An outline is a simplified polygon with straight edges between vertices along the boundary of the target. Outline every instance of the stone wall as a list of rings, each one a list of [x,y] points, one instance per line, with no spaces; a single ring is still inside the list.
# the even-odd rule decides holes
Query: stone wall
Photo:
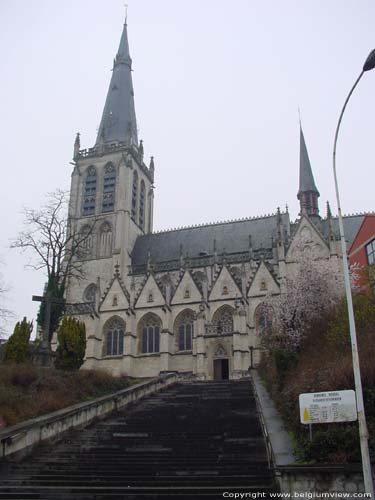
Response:
[[[326,493],[336,494],[341,493],[349,493],[356,494],[345,498],[359,498],[358,492],[363,499],[365,491],[362,471],[360,465],[354,464],[343,466],[340,465],[336,466],[327,465],[319,466],[297,465],[293,466],[275,467],[276,478],[280,487],[281,492],[293,494],[295,498],[307,498],[306,493],[313,493],[316,495]]]

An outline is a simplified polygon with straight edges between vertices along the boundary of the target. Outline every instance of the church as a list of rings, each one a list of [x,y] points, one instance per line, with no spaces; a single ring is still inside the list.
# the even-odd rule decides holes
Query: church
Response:
[[[153,211],[155,166],[153,158],[145,164],[143,143],[138,138],[127,29],[125,22],[118,51],[114,61],[112,75],[95,145],[87,149],[81,149],[79,133],[75,139],[69,210],[70,231],[85,235],[85,253],[81,258],[85,279],[70,279],[66,291],[67,303],[90,304],[77,315],[86,324],[87,346],[83,368],[106,370],[115,375],[126,374],[133,377],[153,377],[165,372],[179,372],[204,380],[236,379],[247,375],[256,348],[259,344],[259,307],[266,295],[283,293],[284,280],[296,265],[296,250],[302,248],[311,258],[328,260],[340,270],[340,247],[337,218],[332,217],[328,203],[326,217],[321,216],[318,202],[319,194],[314,179],[302,130],[300,129],[300,154],[298,199],[300,203],[300,217],[292,223],[288,212],[277,209],[273,215],[153,232]],[[365,216],[346,216],[344,222],[347,241],[351,244]]]

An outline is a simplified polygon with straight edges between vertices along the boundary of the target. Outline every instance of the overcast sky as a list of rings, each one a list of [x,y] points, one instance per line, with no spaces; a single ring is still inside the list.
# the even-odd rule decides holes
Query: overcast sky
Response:
[[[129,40],[134,72],[135,101],[140,138],[144,140],[146,160],[155,155],[156,179],[154,229],[159,229],[266,214],[288,204],[292,220],[298,217],[298,182],[299,136],[298,106],[301,110],[303,128],[317,187],[320,192],[320,208],[324,216],[326,200],[330,200],[336,214],[331,159],[334,133],[341,107],[368,54],[375,46],[375,3],[367,0],[127,0]],[[35,316],[37,305],[31,302],[31,294],[41,294],[45,280],[43,273],[25,269],[28,257],[9,249],[9,242],[22,228],[22,206],[38,208],[43,202],[45,194],[58,188],[69,189],[74,136],[81,131],[81,147],[90,147],[94,145],[124,18],[123,0],[0,0],[1,128],[1,204],[2,224],[0,253],[3,279],[11,288],[6,305],[15,312],[15,319]],[[375,71],[365,75],[351,101],[344,120],[338,146],[338,169],[344,213],[374,210]],[[13,329],[13,320],[8,326],[8,333]]]

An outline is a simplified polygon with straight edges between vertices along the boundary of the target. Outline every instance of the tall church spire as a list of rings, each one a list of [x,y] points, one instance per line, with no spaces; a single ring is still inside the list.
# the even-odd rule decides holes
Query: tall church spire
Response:
[[[134,93],[131,73],[132,69],[132,61],[129,52],[129,48],[127,32],[127,24],[125,19],[125,22],[117,54],[114,60],[113,70],[108,92],[96,141],[96,145],[114,142],[124,142],[128,145],[134,144],[138,146],[137,127],[134,100]]]
[[[319,216],[318,198],[320,195],[316,187],[307,150],[307,149],[301,124],[300,122],[300,158],[299,181],[299,189],[297,197],[300,202],[300,215],[304,214],[310,216]]]

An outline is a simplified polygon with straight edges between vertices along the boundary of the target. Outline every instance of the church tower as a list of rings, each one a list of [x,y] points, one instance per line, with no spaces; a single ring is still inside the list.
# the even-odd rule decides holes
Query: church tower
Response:
[[[300,215],[307,215],[310,217],[319,217],[319,213],[318,198],[320,195],[316,187],[307,150],[307,149],[301,124],[300,125],[300,158],[299,181],[299,189],[297,197],[300,202]]]
[[[72,174],[69,213],[70,223],[73,231],[89,235],[85,243],[86,248],[84,268],[85,276],[85,290],[79,288],[84,285],[70,283],[67,292],[67,299],[75,301],[91,301],[92,297],[85,296],[88,284],[93,287],[101,288],[101,293],[112,277],[114,268],[123,275],[127,275],[131,252],[138,236],[152,232],[153,216],[153,195],[154,163],[152,157],[149,167],[144,163],[143,143],[138,138],[132,78],[132,61],[130,57],[126,21],[122,33],[118,51],[113,64],[112,75],[96,140],[95,145],[88,149],[81,149],[80,138],[78,133],[74,146],[74,169]]]

